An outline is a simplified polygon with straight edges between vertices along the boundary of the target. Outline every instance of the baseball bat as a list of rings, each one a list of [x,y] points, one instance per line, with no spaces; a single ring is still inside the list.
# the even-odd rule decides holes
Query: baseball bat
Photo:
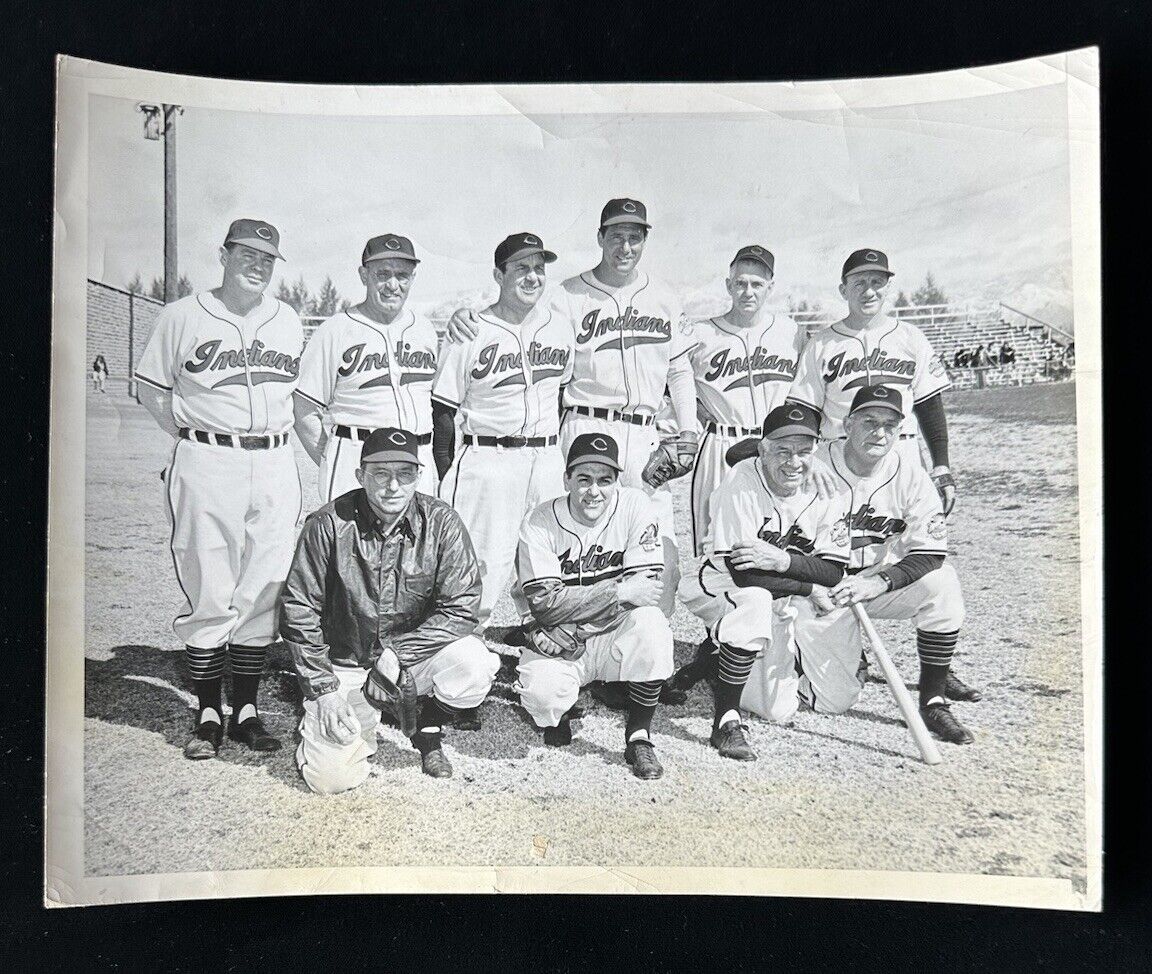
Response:
[[[852,608],[879,663],[886,681],[902,713],[907,725],[925,763],[932,765],[941,763],[942,757],[905,685],[901,676],[888,653],[872,621],[860,603],[853,603]]]

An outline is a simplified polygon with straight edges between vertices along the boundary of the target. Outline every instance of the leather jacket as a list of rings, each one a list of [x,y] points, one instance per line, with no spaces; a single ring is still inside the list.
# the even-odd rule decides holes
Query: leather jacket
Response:
[[[309,700],[338,687],[332,664],[370,668],[384,649],[392,649],[404,667],[433,656],[446,645],[477,630],[481,587],[479,567],[469,535],[457,513],[448,504],[417,491],[403,514],[385,536],[363,489],[356,489],[317,510],[307,517],[281,597],[280,634],[292,652],[302,691]]]

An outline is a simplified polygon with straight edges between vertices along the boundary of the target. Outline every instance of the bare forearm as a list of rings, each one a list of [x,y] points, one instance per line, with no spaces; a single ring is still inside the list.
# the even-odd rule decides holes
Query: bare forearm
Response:
[[[162,391],[141,382],[139,386],[139,397],[140,401],[162,430],[174,438],[180,434],[172,413],[172,393]]]
[[[305,401],[298,396],[294,396],[295,432],[306,452],[313,461],[318,464],[322,461],[324,446],[324,436],[321,410],[313,404]]]

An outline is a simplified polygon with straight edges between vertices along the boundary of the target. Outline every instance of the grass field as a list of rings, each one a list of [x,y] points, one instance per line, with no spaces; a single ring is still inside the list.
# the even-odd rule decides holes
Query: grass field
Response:
[[[658,783],[635,780],[622,760],[622,717],[588,699],[571,748],[547,749],[515,701],[508,664],[483,709],[484,730],[445,737],[456,777],[437,782],[420,775],[418,756],[396,730],[384,727],[371,778],[356,792],[325,799],[308,794],[291,759],[301,702],[286,653],[275,651],[261,700],[268,724],[286,740],[284,750],[263,757],[227,744],[216,761],[187,762],[180,753],[192,720],[180,651],[169,624],[180,601],[171,565],[159,475],[171,447],[140,407],[121,397],[89,395],[87,477],[85,860],[89,875],[316,866],[508,864],[691,865],[913,870],[1069,878],[1081,886],[1085,867],[1083,735],[1073,385],[958,393],[949,400],[953,463],[961,496],[950,535],[969,610],[956,665],[963,678],[985,690],[983,703],[954,705],[977,739],[972,747],[941,746],[946,761],[933,769],[920,762],[884,683],[870,681],[856,710],[834,719],[802,711],[787,728],[750,719],[758,763],[724,762],[709,747],[710,693],[699,685],[683,708],[659,708],[653,734],[667,774]],[[913,624],[883,624],[882,633],[909,683],[916,674]],[[682,608],[674,619],[678,661],[692,652],[702,629]],[[301,454],[305,485],[314,491],[315,469]],[[678,518],[686,508],[681,480]],[[495,621],[510,621],[504,604]]]

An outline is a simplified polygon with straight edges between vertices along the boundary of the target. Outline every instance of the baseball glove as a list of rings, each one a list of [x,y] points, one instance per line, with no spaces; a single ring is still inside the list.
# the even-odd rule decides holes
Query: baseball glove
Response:
[[[561,624],[547,629],[532,627],[528,632],[528,644],[531,649],[544,656],[573,660],[580,658],[584,654],[586,647],[585,640],[576,624]]]
[[[653,487],[659,487],[678,476],[679,466],[675,440],[669,440],[662,443],[652,452],[643,469],[641,475],[643,481]]]
[[[410,737],[417,732],[419,702],[415,681],[408,669],[401,667],[395,684],[376,665],[371,668],[363,688],[363,693],[366,699],[373,707],[393,717],[405,735]]]

